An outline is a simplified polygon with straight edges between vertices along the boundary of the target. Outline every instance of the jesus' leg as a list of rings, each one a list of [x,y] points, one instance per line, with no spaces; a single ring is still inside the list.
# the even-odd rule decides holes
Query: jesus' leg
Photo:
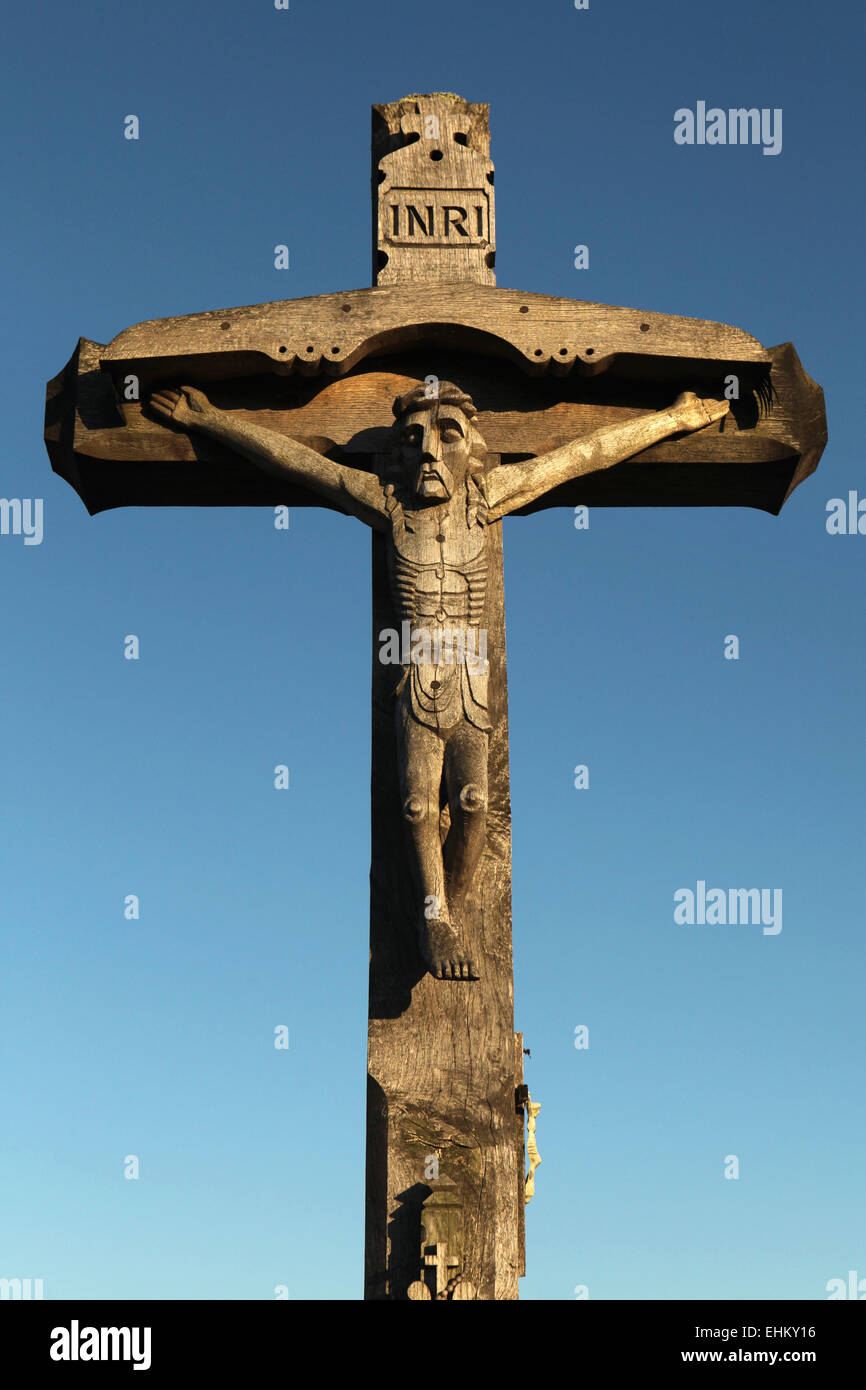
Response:
[[[416,880],[421,900],[418,921],[418,935],[420,951],[431,974],[440,979],[472,979],[471,963],[466,959],[448,907],[440,834],[440,801],[444,748],[443,740],[435,731],[418,723],[405,701],[399,700],[397,710],[397,731],[402,810],[411,837]]]
[[[488,795],[488,735],[465,721],[451,736],[446,746],[444,767],[449,800],[451,824],[444,851],[449,900],[453,914],[459,924],[465,899],[471,887],[474,874],[486,841],[486,819]]]

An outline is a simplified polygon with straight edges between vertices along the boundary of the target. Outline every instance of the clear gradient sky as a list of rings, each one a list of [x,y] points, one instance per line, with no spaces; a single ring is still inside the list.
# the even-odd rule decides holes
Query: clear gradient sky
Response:
[[[524,1031],[543,1162],[528,1215],[526,1299],[571,1299],[582,1284],[592,1299],[825,1298],[827,1280],[866,1270],[864,1218],[864,536],[828,536],[827,500],[866,488],[863,454],[863,35],[861,7],[772,0],[700,7],[682,0],[469,4],[331,0],[94,4],[18,7],[6,16],[2,111],[4,342],[0,494],[45,500],[43,543],[0,535],[3,649],[0,1277],[42,1277],[47,1298],[246,1298],[359,1299],[362,1289],[369,832],[369,538],[363,525],[322,510],[292,510],[290,531],[275,531],[270,509],[123,509],[93,517],[51,469],[41,440],[44,389],[82,335],[103,342],[139,320],[369,285],[369,105],[442,89],[491,103],[499,285],[734,323],[769,345],[790,339],[826,394],[831,440],[820,467],[775,517],[754,510],[596,510],[582,532],[565,509],[505,521],[513,815],[516,1026]],[[674,111],[697,104],[783,109],[783,151],[674,144]],[[783,889],[783,929],[676,925],[673,894],[697,884]],[[275,764],[290,766],[291,790],[273,790]],[[123,660],[123,638],[139,635],[141,660]],[[273,269],[275,244],[290,246],[291,269]],[[140,895],[140,920],[124,920],[125,895]],[[573,269],[575,244],[590,246],[590,269]],[[725,635],[740,636],[740,660],[723,659]],[[573,788],[575,764],[589,765],[590,789]],[[142,122],[137,143],[122,138],[128,113]],[[272,1046],[278,1024],[291,1029],[288,1052]],[[589,1050],[574,1048],[576,1026],[589,1027]],[[130,1154],[141,1161],[138,1181],[123,1178]]]

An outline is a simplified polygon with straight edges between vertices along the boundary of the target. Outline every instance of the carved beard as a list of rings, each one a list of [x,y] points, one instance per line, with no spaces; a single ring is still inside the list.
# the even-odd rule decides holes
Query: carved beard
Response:
[[[437,461],[421,465],[416,478],[415,492],[418,497],[426,501],[449,501],[453,495],[455,488],[455,480],[453,475],[442,461]]]

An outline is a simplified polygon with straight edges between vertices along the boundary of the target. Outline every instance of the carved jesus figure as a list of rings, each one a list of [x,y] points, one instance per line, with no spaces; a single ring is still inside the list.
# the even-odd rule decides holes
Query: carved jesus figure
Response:
[[[337,463],[293,439],[213,407],[201,391],[187,386],[153,393],[150,405],[160,417],[183,429],[201,431],[224,443],[269,472],[313,489],[333,505],[386,534],[392,597],[401,632],[411,636],[394,693],[402,813],[407,826],[418,893],[417,928],[419,949],[430,973],[439,979],[471,980],[479,975],[463,940],[462,913],[486,836],[489,716],[485,615],[488,525],[571,479],[613,466],[671,435],[700,429],[726,415],[729,403],[682,393],[669,409],[598,429],[540,457],[485,469],[487,449],[475,422],[476,409],[470,398],[452,382],[420,385],[395,402],[391,454],[393,480]],[[451,820],[443,846],[439,830],[443,789]]]

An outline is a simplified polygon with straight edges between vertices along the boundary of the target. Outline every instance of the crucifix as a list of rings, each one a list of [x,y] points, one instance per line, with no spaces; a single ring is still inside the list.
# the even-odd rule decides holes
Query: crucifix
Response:
[[[534,1128],[539,1106],[524,1084],[522,1036],[514,1032],[511,924],[511,862],[502,518],[552,506],[752,506],[777,514],[793,489],[816,468],[827,437],[821,389],[805,374],[791,343],[771,348],[724,324],[497,288],[489,108],[440,92],[373,107],[373,288],[138,323],[104,345],[82,339],[66,368],[48,385],[45,436],[52,467],[75,487],[91,514],[123,505],[326,505],[369,527],[372,537],[372,824],[365,1284],[366,1299],[515,1299],[525,1264],[524,1212],[539,1160]]]

